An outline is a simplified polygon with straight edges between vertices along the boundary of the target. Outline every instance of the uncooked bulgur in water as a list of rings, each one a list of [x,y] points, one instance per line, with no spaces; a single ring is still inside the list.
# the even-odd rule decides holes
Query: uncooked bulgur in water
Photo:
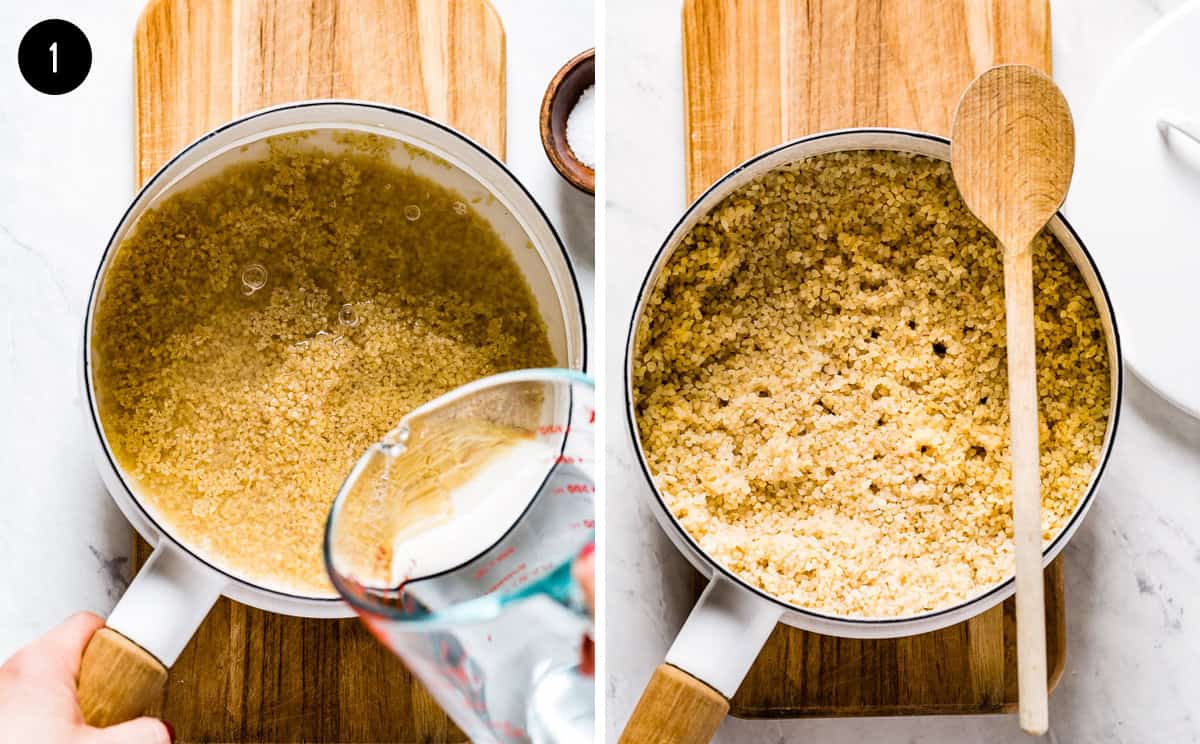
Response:
[[[736,191],[696,225],[673,254],[653,288],[636,341],[633,384],[638,425],[648,464],[673,513],[706,552],[743,578],[789,603],[841,616],[898,617],[949,606],[1010,575],[1013,569],[1002,254],[991,234],[966,210],[946,162],[880,150],[818,156],[781,168]],[[1058,242],[1045,231],[1035,241],[1035,289],[1044,540],[1052,540],[1080,502],[1099,459],[1110,403],[1109,364],[1099,313],[1079,272]]]
[[[300,146],[295,137],[273,142],[269,158],[237,165],[168,199],[145,214],[112,260],[94,322],[94,377],[102,423],[119,464],[139,482],[142,495],[178,538],[212,556],[225,568],[258,583],[308,594],[331,593],[320,555],[326,511],[355,460],[411,410],[458,385],[504,370],[553,365],[545,323],[511,254],[485,219],[465,206],[462,196],[386,161],[378,138],[363,139],[356,151],[334,154]]]

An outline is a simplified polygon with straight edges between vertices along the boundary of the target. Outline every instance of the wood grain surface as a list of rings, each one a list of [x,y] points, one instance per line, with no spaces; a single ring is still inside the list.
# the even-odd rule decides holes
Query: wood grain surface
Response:
[[[139,185],[179,149],[211,128],[256,109],[295,100],[338,97],[378,101],[420,111],[457,128],[503,158],[505,141],[505,38],[500,18],[486,0],[171,0],[152,0],[138,23],[135,36],[135,172]],[[374,640],[358,622],[293,618],[262,612],[222,598],[172,669],[163,701],[151,711],[173,723],[180,741],[262,742],[461,742],[464,737],[400,662]],[[135,568],[149,558],[149,546],[137,539]]]
[[[1048,0],[687,0],[683,7],[685,116],[688,194],[693,198],[736,164],[769,147],[816,131],[855,126],[909,127],[948,136],[955,104],[973,78],[996,63],[1024,63],[1050,72],[1051,59]],[[1010,600],[968,622],[930,634],[895,640],[867,641],[822,636],[779,625],[732,702],[731,714],[740,717],[777,717],[995,713],[1015,710],[1017,692],[1014,603]],[[1063,673],[1066,645],[1061,558],[1044,572],[1050,687]]]
[[[79,704],[85,720],[90,726],[105,727],[125,722],[137,717],[163,695],[168,673],[163,664],[147,651],[114,630],[104,627],[96,631],[89,641],[82,655],[77,686]]]
[[[716,0],[685,0],[683,10],[685,105],[689,194],[695,195],[732,166],[769,146],[816,131],[865,125],[913,128],[948,136],[955,103],[974,77],[996,63],[1028,63],[1049,72],[1051,58],[1049,0]]]
[[[729,712],[729,702],[721,693],[676,667],[664,663],[657,667],[618,739],[618,744],[646,744],[650,742],[666,742],[672,744],[709,744]]]

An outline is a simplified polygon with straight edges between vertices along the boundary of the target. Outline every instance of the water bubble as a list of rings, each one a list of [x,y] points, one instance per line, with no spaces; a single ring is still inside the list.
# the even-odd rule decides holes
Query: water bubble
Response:
[[[453,209],[455,213],[461,216],[466,214],[468,209],[466,204],[460,201],[455,201],[453,205]]]
[[[404,212],[405,217],[410,221],[415,221],[419,219],[421,215],[420,207],[414,204],[411,204],[405,207]]]
[[[385,454],[393,455],[397,455],[403,452],[410,435],[410,431],[407,425],[402,425],[387,433],[383,438],[380,444]]]
[[[341,306],[338,318],[340,323],[348,327],[353,327],[357,325],[359,321],[356,311],[351,303],[347,303]]]
[[[243,270],[241,275],[242,289],[243,294],[248,296],[263,288],[266,285],[268,276],[267,271],[261,264],[248,264]]]

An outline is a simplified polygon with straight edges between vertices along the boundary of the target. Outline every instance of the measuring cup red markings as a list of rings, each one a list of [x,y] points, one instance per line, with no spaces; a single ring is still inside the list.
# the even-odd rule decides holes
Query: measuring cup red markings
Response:
[[[517,576],[522,572],[526,570],[526,563],[521,563],[502,577],[496,582],[488,587],[488,593],[492,593],[505,586],[513,577]]]
[[[555,568],[555,563],[546,563],[529,569],[523,562],[489,588],[488,592],[494,592],[501,588],[517,589],[540,577],[545,575]]]
[[[577,482],[575,483],[569,483],[564,486],[560,486],[553,489],[552,493],[556,495],[560,495],[565,493],[576,494],[595,493],[595,485],[588,483]]]
[[[590,740],[594,680],[579,673],[580,644],[591,622],[571,580],[570,563],[594,537],[594,410],[590,380],[570,370],[527,370],[507,373],[470,384],[410,414],[407,420],[470,422],[481,416],[498,425],[513,425],[538,434],[535,441],[513,446],[465,481],[482,502],[468,502],[468,509],[479,509],[494,501],[511,502],[513,509],[458,514],[471,529],[456,528],[420,544],[423,550],[452,553],[437,562],[418,560],[428,571],[397,589],[358,584],[351,573],[361,565],[352,552],[359,542],[337,536],[354,534],[353,514],[373,515],[372,510],[344,510],[340,506],[375,493],[369,481],[355,485],[359,475],[374,477],[375,470],[357,467],[335,502],[326,534],[326,559],[333,583],[354,606],[375,636],[399,654],[471,740],[497,744]],[[507,413],[532,398],[541,401],[540,421],[513,421]],[[417,436],[407,441],[405,458],[425,452],[422,438],[434,429],[411,425]],[[449,560],[478,544],[483,551],[462,563]],[[579,740],[574,728],[587,729],[589,737]],[[451,471],[441,480],[457,483]]]
[[[526,730],[508,721],[498,721],[495,725],[502,734],[515,739],[528,739],[528,734]]]
[[[498,566],[506,560],[514,555],[516,547],[508,546],[499,554],[492,559],[487,563],[477,569],[474,575],[475,580],[481,580],[494,568]]]

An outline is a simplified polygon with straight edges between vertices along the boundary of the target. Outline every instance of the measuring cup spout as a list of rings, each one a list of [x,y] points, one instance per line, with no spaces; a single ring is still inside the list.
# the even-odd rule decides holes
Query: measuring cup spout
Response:
[[[521,370],[476,381],[421,406],[403,419],[408,428],[403,450],[394,457],[384,457],[378,444],[360,460],[335,501],[326,530],[326,564],[332,583],[377,637],[398,654],[473,741],[574,741],[568,732],[592,728],[594,680],[579,671],[582,641],[593,625],[582,592],[571,573],[578,553],[594,539],[595,512],[593,388],[589,379],[572,370]]]

